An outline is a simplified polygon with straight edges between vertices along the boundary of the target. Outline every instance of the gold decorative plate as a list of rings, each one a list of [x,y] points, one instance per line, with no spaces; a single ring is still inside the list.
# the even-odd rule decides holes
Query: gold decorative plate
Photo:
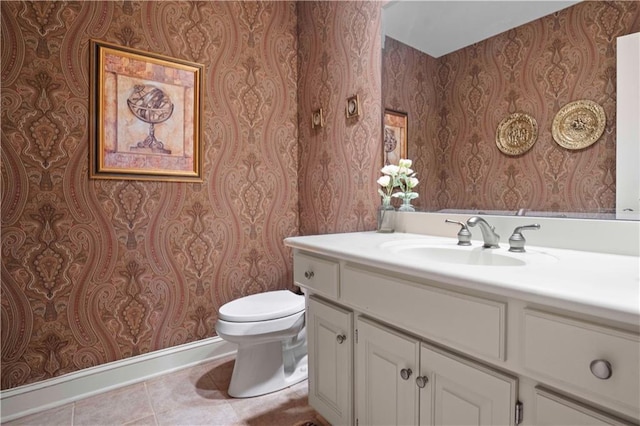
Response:
[[[500,151],[508,155],[514,156],[522,154],[527,151],[533,146],[537,139],[538,133],[538,128],[536,120],[528,114],[522,113],[513,113],[501,121],[497,128],[496,137],[496,144]]]
[[[555,141],[564,148],[574,150],[586,148],[594,143],[600,138],[604,131],[606,123],[606,119],[604,110],[598,103],[588,100],[578,100],[565,105],[556,115],[553,121],[552,128],[552,134]]]

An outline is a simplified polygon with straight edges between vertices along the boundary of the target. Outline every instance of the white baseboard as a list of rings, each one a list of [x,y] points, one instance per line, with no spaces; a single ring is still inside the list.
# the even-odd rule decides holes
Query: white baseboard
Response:
[[[0,392],[0,410],[2,423],[45,410],[60,406],[107,391],[139,382],[174,371],[227,356],[236,352],[237,346],[218,337],[210,338],[146,354],[85,369],[58,377]]]

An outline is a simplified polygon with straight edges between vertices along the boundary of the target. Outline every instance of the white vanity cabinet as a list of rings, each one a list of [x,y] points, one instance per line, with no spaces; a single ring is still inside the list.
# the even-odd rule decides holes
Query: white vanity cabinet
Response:
[[[309,403],[323,416],[333,424],[351,424],[353,409],[353,392],[352,388],[353,378],[353,313],[337,306],[325,302],[311,295],[308,300],[306,313],[307,319]]]
[[[463,357],[459,357],[438,348],[423,343],[421,347],[419,376],[423,381],[416,383],[421,385],[426,382],[420,393],[420,425],[511,425],[520,419],[520,403],[518,399],[518,379]]]
[[[419,341],[415,338],[391,330],[359,316],[356,322],[357,337],[355,366],[356,370],[355,387],[357,391],[356,412],[357,425],[418,425],[418,388],[414,379],[419,369]]]
[[[356,322],[358,337],[356,345],[356,418],[361,425],[508,425],[513,423],[517,401],[517,379],[490,369],[480,364],[464,359],[425,343],[414,337],[401,333],[360,316]]]
[[[312,406],[332,424],[379,425],[598,425],[640,425],[640,340],[637,326],[544,304],[520,299],[506,293],[479,291],[472,286],[451,285],[437,279],[402,273],[379,264],[294,246],[294,282],[305,289],[308,296],[309,401]]]

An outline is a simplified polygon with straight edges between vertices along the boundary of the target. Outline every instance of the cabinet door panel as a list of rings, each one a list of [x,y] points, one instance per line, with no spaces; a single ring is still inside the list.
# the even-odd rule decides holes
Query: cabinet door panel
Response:
[[[565,398],[553,392],[547,391],[541,388],[535,388],[535,400],[534,421],[537,426],[550,426],[563,425],[586,426],[611,425],[621,426],[631,424],[619,419],[615,418],[579,403]]]
[[[356,346],[356,386],[357,392],[356,417],[360,425],[406,425],[417,424],[418,419],[417,410],[418,389],[415,383],[415,375],[418,370],[418,358],[419,344],[417,340],[397,333],[380,325],[359,317],[355,325],[358,331],[358,342]],[[411,373],[406,380],[402,378],[401,371],[411,369]]]
[[[323,416],[334,425],[351,424],[352,420],[353,343],[352,334],[353,313],[315,298],[311,296],[308,303],[307,312],[307,331],[309,375],[309,403]],[[344,336],[343,340],[337,336]]]
[[[421,375],[427,376],[429,381],[420,394],[420,425],[508,425],[514,423],[517,389],[517,379],[492,370],[486,367],[426,345],[422,343],[420,357]]]

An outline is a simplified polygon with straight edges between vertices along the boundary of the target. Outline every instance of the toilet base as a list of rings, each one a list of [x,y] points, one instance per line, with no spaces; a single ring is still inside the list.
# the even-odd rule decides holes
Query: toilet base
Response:
[[[301,357],[291,357],[290,351],[285,351],[284,356],[288,359],[286,364],[283,360],[283,345],[280,341],[252,345],[239,345],[228,393],[233,398],[245,398],[257,396],[277,391],[293,385],[308,378],[306,349]]]

